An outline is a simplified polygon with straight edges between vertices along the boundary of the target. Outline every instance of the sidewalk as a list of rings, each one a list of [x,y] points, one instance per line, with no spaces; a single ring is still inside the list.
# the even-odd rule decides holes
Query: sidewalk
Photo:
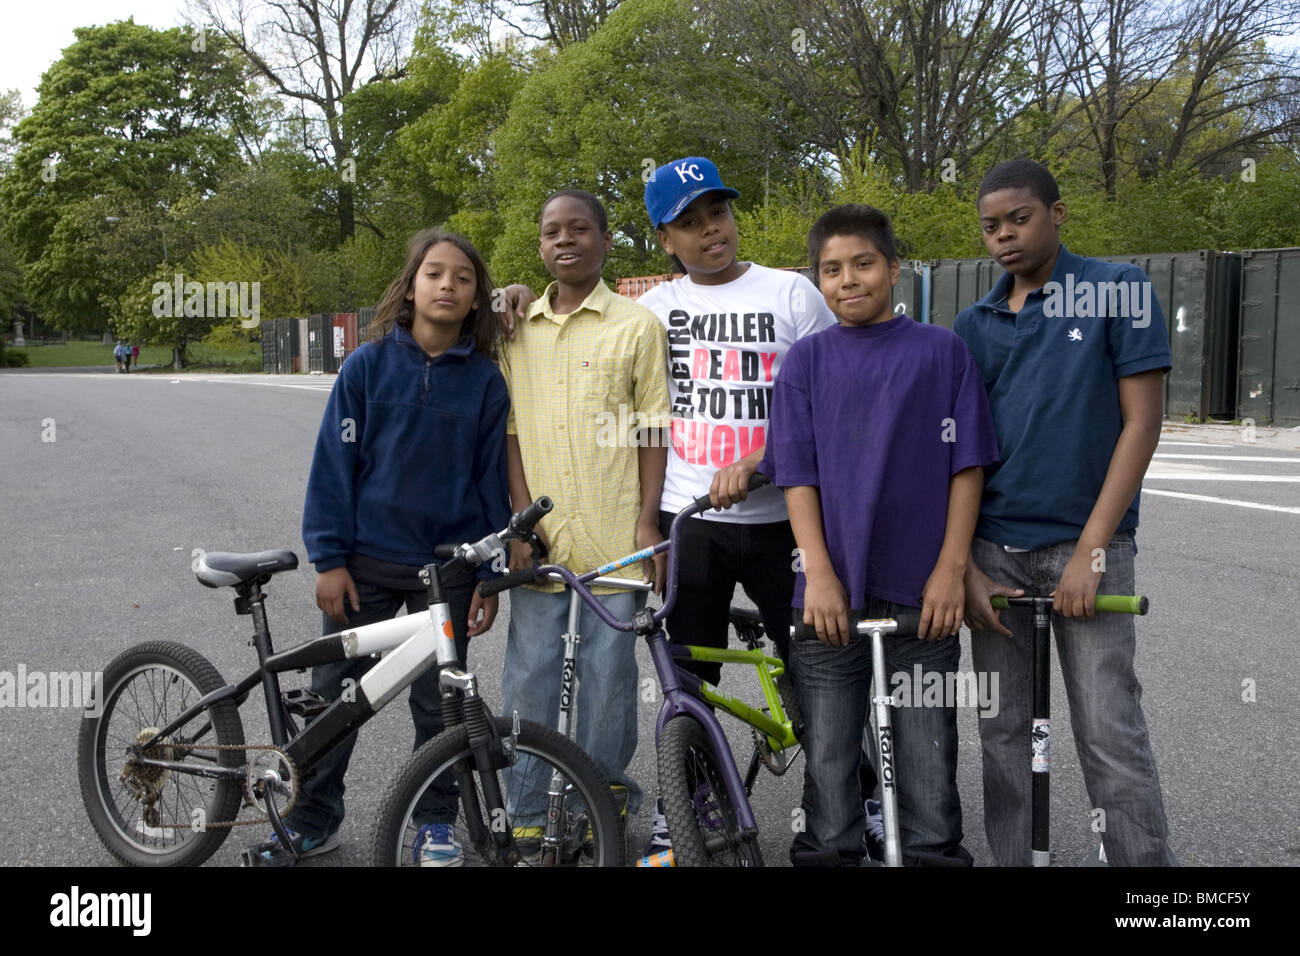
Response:
[[[1209,445],[1218,444],[1247,449],[1254,448],[1282,449],[1300,451],[1300,427],[1290,428],[1255,426],[1252,435],[1246,426],[1226,424],[1188,424],[1168,420],[1162,425],[1161,442],[1191,442]]]

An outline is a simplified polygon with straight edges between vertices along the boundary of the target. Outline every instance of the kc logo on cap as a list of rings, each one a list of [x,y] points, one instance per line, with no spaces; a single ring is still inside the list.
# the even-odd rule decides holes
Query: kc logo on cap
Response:
[[[686,157],[666,164],[656,169],[647,182],[645,189],[645,203],[648,215],[656,228],[666,222],[670,222],[677,218],[687,206],[699,196],[709,192],[719,192],[728,198],[738,198],[739,192],[724,186],[714,162],[702,157]]]

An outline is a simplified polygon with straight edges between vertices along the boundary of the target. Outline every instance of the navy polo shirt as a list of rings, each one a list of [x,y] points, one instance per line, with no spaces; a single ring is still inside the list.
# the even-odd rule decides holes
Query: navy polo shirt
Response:
[[[1007,307],[1014,276],[1005,273],[984,298],[958,313],[953,330],[965,340],[979,366],[990,404],[1002,462],[987,469],[977,535],[991,542],[1021,548],[1035,548],[1079,538],[1099,496],[1122,425],[1118,379],[1154,369],[1170,370],[1171,358],[1165,319],[1149,279],[1140,268],[1073,255],[1062,244],[1051,279],[1043,288],[1029,294],[1018,314]],[[1135,496],[1116,531],[1133,530],[1138,525],[1139,495]]]

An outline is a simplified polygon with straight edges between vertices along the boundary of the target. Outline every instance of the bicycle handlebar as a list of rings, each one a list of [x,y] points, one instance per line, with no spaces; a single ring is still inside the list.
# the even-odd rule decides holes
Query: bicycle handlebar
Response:
[[[518,571],[512,572],[497,578],[481,581],[478,586],[478,592],[481,597],[488,597],[517,586],[531,582],[540,578],[537,567],[531,567]]]
[[[531,532],[538,521],[553,509],[553,500],[548,496],[543,495],[537,498],[522,511],[512,516],[509,525],[509,532],[513,535],[524,536]]]
[[[1149,608],[1149,599],[1145,596],[1097,594],[1095,598],[1095,610],[1099,612],[1124,613],[1139,615],[1147,615]],[[991,606],[996,609],[1006,609],[1010,606],[1032,606],[1035,601],[1051,601],[1050,596],[1027,596],[1009,598],[1002,595],[995,595],[990,598]]]
[[[770,479],[765,475],[755,471],[750,477],[748,483],[747,491],[752,492],[770,483]],[[692,506],[696,512],[701,512],[713,507],[710,495],[706,494],[694,500]]]

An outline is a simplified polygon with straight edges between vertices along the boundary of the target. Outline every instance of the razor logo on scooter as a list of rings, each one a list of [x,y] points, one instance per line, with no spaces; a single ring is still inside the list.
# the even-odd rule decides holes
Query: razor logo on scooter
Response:
[[[878,741],[881,770],[880,776],[882,787],[889,790],[894,790],[894,775],[892,728],[886,727],[880,727],[878,737]]]
[[[570,705],[572,686],[572,681],[574,673],[575,662],[570,656],[565,658],[562,670],[561,707],[567,709]]]

